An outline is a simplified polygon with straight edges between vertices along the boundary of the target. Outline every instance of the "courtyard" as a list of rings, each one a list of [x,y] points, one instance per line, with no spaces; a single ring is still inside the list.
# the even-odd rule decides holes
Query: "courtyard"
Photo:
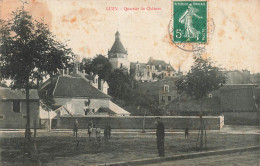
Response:
[[[117,162],[128,161],[140,159],[158,157],[155,132],[154,130],[146,130],[146,133],[141,133],[141,130],[112,130],[112,138],[106,143],[102,134],[100,145],[98,144],[95,138],[89,138],[86,130],[80,130],[78,134],[78,138],[73,137],[72,130],[54,130],[51,132],[46,132],[46,130],[38,130],[36,138],[32,138],[32,159],[39,165],[61,165],[65,166],[76,165],[88,165],[107,164]],[[248,127],[244,126],[240,127],[236,126],[232,127],[226,126],[221,130],[207,131],[207,146],[201,151],[221,150],[259,145],[259,131],[257,127]],[[23,153],[24,145],[24,134],[22,130],[17,131],[1,131],[0,134],[1,138],[0,143],[1,149],[1,165],[21,165],[24,161]],[[190,137],[185,140],[183,131],[166,131],[165,142],[165,152],[166,156],[170,156],[180,154],[185,154],[200,151],[196,146],[198,131],[190,131]]]

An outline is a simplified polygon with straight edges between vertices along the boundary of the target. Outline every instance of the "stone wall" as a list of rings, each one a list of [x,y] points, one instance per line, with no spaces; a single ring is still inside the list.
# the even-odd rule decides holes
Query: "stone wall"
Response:
[[[258,126],[259,124],[259,118],[260,120],[259,112],[224,112],[223,114],[225,118],[225,124],[228,125],[251,125]]]
[[[74,117],[76,118],[68,117],[61,117],[60,120],[60,128],[63,129],[72,129],[73,125],[73,122],[77,119],[79,123],[79,128],[83,129],[87,128],[87,124],[91,122],[91,121],[97,126],[95,127],[104,128],[104,126],[109,124],[114,129],[142,129],[143,124],[143,120],[144,118],[141,116],[131,116],[127,117]],[[200,124],[200,118],[197,116],[164,116],[160,118],[162,119],[162,121],[165,125],[166,130],[167,129],[183,129],[187,127],[191,129],[198,129]],[[224,124],[224,117],[220,116],[204,116],[203,118],[206,128],[206,129],[215,130],[219,130]],[[155,116],[149,116],[145,117],[145,127],[147,129],[155,129]],[[57,124],[57,119],[53,119],[53,124]]]
[[[13,102],[10,100],[6,101],[1,101],[0,104],[0,117],[1,115],[0,123],[0,128],[19,129],[24,129],[26,125],[27,119],[26,120],[27,112],[27,108],[25,100],[21,101],[20,104],[20,111],[22,111],[18,113],[13,111]],[[34,125],[34,119],[36,119],[37,129],[40,125],[39,114],[39,102],[37,101],[31,101],[30,104],[30,124],[32,129]]]

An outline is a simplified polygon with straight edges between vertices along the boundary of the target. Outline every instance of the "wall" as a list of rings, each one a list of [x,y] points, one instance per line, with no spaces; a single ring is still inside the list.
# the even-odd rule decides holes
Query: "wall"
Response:
[[[77,99],[58,98],[57,98],[55,98],[56,103],[54,104],[59,105],[66,105],[68,110],[74,115],[85,115],[84,110],[85,104],[85,100],[86,102],[87,98]],[[90,99],[91,101],[89,107],[89,108],[94,109],[95,109],[96,112],[100,107],[109,107],[109,99]],[[66,111],[65,114],[67,114]]]
[[[117,69],[121,67],[121,62],[122,64],[122,66],[128,69],[129,72],[130,70],[130,63],[128,59],[126,58],[112,58],[108,60],[110,61],[108,62],[110,62],[112,66],[112,70]]]
[[[0,104],[0,113],[1,117],[3,114],[4,118],[2,119],[0,119],[0,128],[22,129],[24,129],[26,125],[26,119],[27,111],[26,102],[24,101],[20,103],[20,108],[21,112],[19,113],[14,112],[13,110],[13,106],[12,101],[1,101]],[[36,123],[38,128],[40,123],[39,116],[39,102],[37,101],[33,101],[35,102],[30,102],[30,118],[31,116],[30,123],[32,129],[34,125],[34,120],[36,117]]]
[[[97,127],[104,128],[104,126],[109,124],[114,129],[142,129],[143,121],[143,117],[141,116],[132,116],[128,117],[76,117],[79,123],[79,128],[87,128],[87,124],[91,122],[92,121],[96,126]],[[183,129],[187,127],[191,129],[199,129],[200,119],[198,116],[164,116],[160,118],[162,119],[162,121],[165,125],[166,130],[167,129]],[[215,130],[219,130],[224,124],[223,117],[217,116],[204,116],[203,118],[207,129]],[[62,117],[60,118],[61,122],[61,127],[59,128],[66,129],[72,129],[75,119],[74,119],[70,117]],[[145,119],[145,128],[148,129],[155,129],[155,116],[147,116]],[[53,124],[57,123],[58,122],[54,122]],[[56,120],[55,118],[54,121]]]
[[[259,126],[259,118],[260,120],[259,112],[224,112],[223,114],[225,118],[225,124],[228,125],[250,125]]]

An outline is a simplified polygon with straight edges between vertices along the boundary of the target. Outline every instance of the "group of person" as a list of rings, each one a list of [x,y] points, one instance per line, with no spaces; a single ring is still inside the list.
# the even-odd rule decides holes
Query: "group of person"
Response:
[[[101,141],[101,129],[96,127],[91,121],[88,125],[88,135],[90,139],[91,136],[96,138],[98,143],[99,142]],[[106,125],[104,129],[104,135],[105,141],[109,141],[107,140],[111,138],[111,127],[110,125]],[[77,137],[78,130],[79,126],[78,120],[76,118],[75,121],[73,125],[73,136]]]
[[[164,146],[165,128],[163,122],[162,123],[160,117],[157,117],[156,120],[156,131],[157,143],[157,147],[159,155],[159,157],[161,157],[165,156],[164,150]],[[93,123],[89,123],[88,126],[88,131],[89,139],[92,135],[97,138],[97,142],[100,142],[101,140],[101,130],[100,128],[96,128],[94,124]],[[106,125],[104,129],[104,135],[105,141],[108,141],[111,137],[111,127],[110,125]],[[79,124],[76,118],[73,128],[73,135],[77,137],[77,135]],[[185,138],[188,137],[189,133],[189,129],[187,127],[185,130]]]

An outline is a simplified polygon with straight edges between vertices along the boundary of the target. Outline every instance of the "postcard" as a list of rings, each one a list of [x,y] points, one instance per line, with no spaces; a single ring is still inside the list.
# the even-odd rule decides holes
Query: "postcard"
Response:
[[[260,0],[87,0],[0,0],[0,74],[1,78],[0,91],[0,165],[61,165],[65,166],[78,165],[218,165],[259,165],[260,78]]]

